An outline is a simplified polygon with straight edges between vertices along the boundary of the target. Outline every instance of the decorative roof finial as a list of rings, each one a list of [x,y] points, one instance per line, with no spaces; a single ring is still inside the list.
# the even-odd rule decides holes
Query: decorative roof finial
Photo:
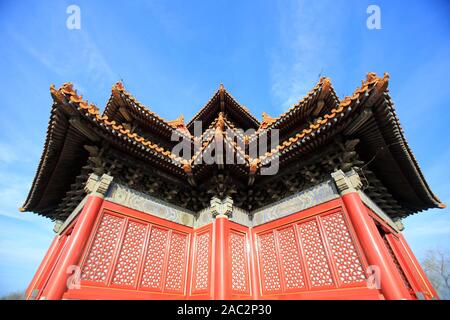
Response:
[[[261,128],[263,129],[272,124],[272,123],[277,119],[270,116],[265,112],[263,112],[262,115],[262,121],[260,127]]]
[[[174,128],[185,127],[184,120],[184,116],[182,113],[177,119],[170,121],[168,121],[168,124]]]
[[[113,89],[124,90],[124,86],[123,85],[122,80],[117,81],[113,86]]]
[[[225,127],[225,123],[224,116],[223,112],[219,112],[219,114],[218,119],[216,124],[216,128],[221,129],[219,130],[224,131]]]
[[[377,77],[376,73],[374,72],[369,72],[366,77],[366,81],[369,82],[370,82],[376,79]]]

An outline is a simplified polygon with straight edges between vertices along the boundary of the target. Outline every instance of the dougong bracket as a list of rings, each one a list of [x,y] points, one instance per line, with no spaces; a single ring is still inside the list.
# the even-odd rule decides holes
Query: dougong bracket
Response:
[[[231,219],[233,207],[233,201],[231,197],[227,196],[226,198],[222,200],[216,197],[213,197],[210,202],[211,206],[211,211],[212,215],[214,218],[218,216],[225,216]]]
[[[84,189],[85,189],[86,193],[95,194],[101,197],[105,197],[111,183],[112,183],[113,177],[106,174],[104,174],[100,177],[93,173],[89,175],[89,176]]]
[[[342,195],[352,192],[356,192],[361,189],[362,185],[361,179],[354,169],[349,170],[346,174],[341,170],[336,171],[331,174],[339,191]]]

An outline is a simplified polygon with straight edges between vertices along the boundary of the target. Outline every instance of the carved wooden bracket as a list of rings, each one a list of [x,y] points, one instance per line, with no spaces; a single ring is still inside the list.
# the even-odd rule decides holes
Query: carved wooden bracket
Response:
[[[345,194],[351,192],[356,192],[361,189],[362,185],[362,183],[359,176],[356,172],[355,170],[351,169],[351,170],[346,173],[345,174],[342,170],[338,170],[332,173],[331,175],[334,180],[336,184],[337,188],[341,194]]]
[[[233,205],[233,201],[231,197],[227,196],[226,198],[222,200],[214,196],[211,200],[211,210],[213,217],[221,216],[225,216],[229,218],[232,216]]]
[[[99,196],[104,197],[106,194],[113,179],[113,177],[106,174],[104,174],[100,177],[93,173],[89,175],[89,176],[84,189],[85,189],[86,193],[94,193]]]

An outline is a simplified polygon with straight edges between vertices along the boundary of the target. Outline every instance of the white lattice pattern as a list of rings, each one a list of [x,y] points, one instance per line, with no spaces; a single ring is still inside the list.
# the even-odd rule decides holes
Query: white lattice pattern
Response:
[[[281,265],[286,289],[299,289],[305,287],[305,282],[301,263],[301,259],[298,245],[297,240],[295,236],[295,231],[293,226],[289,226],[278,231],[278,237]]]
[[[319,228],[316,220],[312,220],[298,225],[302,245],[305,256],[306,265],[308,266],[310,282],[313,287],[319,287],[333,284],[332,274],[326,256],[325,248],[321,237]]]
[[[171,237],[169,253],[167,272],[165,279],[165,289],[171,291],[182,292],[184,288],[183,281],[186,262],[186,257],[187,235],[177,233],[173,232]]]
[[[196,254],[196,262],[194,274],[195,275],[194,280],[194,290],[205,290],[208,288],[209,278],[209,273],[210,249],[209,251],[210,243],[210,232],[206,232],[201,234],[197,237]]]
[[[144,262],[144,269],[142,274],[141,285],[142,287],[151,288],[161,288],[161,284],[163,272],[165,255],[166,255],[167,247],[168,231],[156,227],[152,227],[151,232],[148,243],[147,250]]]
[[[246,241],[245,234],[235,232],[231,232],[229,238],[229,249],[231,256],[231,270],[232,290],[240,293],[244,293],[248,292],[248,272],[246,254]]]
[[[114,284],[131,286],[135,284],[137,273],[137,269],[140,259],[145,239],[145,235],[147,227],[146,225],[132,221],[129,221],[119,255],[116,267],[112,281]]]
[[[259,241],[260,261],[263,281],[262,283],[264,291],[269,292],[279,291],[281,288],[281,283],[279,270],[276,252],[276,248],[274,236],[273,232],[265,234],[258,237]]]
[[[338,273],[340,281],[345,284],[349,284],[364,281],[365,277],[362,265],[349,231],[342,212],[337,212],[323,217],[322,222],[326,235]]]
[[[385,234],[383,234],[382,237],[388,251],[400,275],[405,286],[407,287],[410,292],[414,292],[412,288],[403,271],[403,269],[400,265],[399,263]]]
[[[100,222],[98,229],[96,233],[87,258],[83,265],[81,277],[82,280],[97,282],[105,282],[112,261],[119,237],[120,232],[122,227],[123,219],[109,214],[104,214]]]

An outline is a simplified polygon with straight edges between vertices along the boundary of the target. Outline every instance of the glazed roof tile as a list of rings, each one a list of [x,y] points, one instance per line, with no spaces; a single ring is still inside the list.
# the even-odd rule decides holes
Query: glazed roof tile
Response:
[[[54,86],[51,86],[50,90],[56,101],[63,104],[66,102],[71,102],[91,120],[100,124],[100,126],[109,130],[113,133],[117,133],[119,137],[123,137],[125,139],[129,139],[138,143],[145,147],[150,149],[157,153],[167,157],[176,162],[183,163],[183,159],[174,155],[171,151],[167,150],[155,143],[135,133],[133,133],[127,128],[113,120],[109,120],[108,116],[104,114],[100,115],[99,109],[94,104],[90,104],[82,99],[73,88],[72,83],[64,83],[61,88],[57,90]]]

